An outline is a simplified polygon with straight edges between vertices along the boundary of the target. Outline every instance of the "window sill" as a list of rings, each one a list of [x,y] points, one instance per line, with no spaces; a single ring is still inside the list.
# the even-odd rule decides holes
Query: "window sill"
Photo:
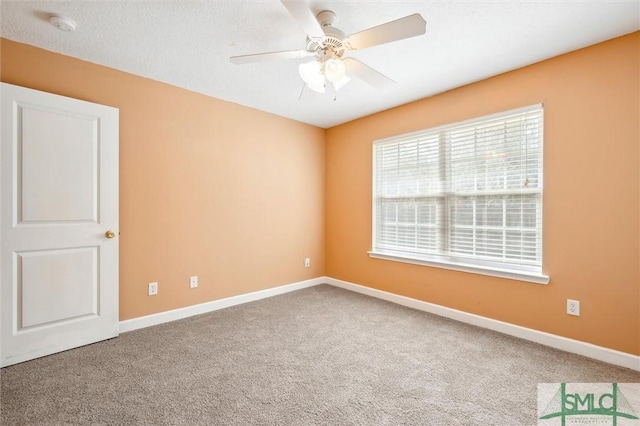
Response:
[[[461,263],[454,263],[445,261],[427,260],[419,258],[411,257],[405,254],[404,255],[370,251],[368,253],[371,258],[407,263],[452,270],[463,272],[472,273],[503,278],[540,284],[548,284],[550,280],[549,276],[533,272],[495,268],[485,267]]]

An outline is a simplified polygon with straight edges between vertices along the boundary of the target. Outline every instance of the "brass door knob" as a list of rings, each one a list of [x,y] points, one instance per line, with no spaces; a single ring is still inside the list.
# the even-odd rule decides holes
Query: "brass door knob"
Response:
[[[109,230],[105,232],[105,237],[109,239],[114,238],[115,236],[115,232],[111,230]]]

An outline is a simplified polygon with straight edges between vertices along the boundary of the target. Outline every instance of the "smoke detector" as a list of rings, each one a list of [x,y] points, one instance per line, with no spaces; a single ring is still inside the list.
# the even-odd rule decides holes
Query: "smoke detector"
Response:
[[[54,14],[49,18],[49,22],[55,27],[60,30],[66,32],[72,32],[76,30],[76,22],[69,18],[61,15]]]

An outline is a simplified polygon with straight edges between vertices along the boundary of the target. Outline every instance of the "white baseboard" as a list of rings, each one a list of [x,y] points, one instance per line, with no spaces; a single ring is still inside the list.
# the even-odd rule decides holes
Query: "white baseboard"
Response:
[[[563,337],[492,319],[442,306],[359,285],[344,281],[326,277],[324,282],[331,285],[405,306],[495,331],[527,340],[568,352],[580,355],[611,364],[635,370],[640,372],[640,356],[626,353],[584,342]]]
[[[427,302],[328,277],[320,277],[312,279],[250,293],[213,301],[160,313],[123,321],[119,323],[121,333],[135,330],[176,320],[270,297],[321,284],[327,284],[412,308],[516,337],[611,364],[635,370],[640,372],[640,356],[630,354],[584,342],[492,319]]]
[[[177,320],[214,311],[221,309],[266,298],[317,285],[326,283],[325,277],[321,277],[263,290],[222,299],[150,315],[122,321],[119,324],[119,331],[122,333]]]

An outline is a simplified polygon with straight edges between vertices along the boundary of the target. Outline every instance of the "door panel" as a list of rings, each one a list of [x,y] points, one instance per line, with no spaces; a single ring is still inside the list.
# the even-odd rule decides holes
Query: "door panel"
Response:
[[[0,213],[1,260],[0,293],[1,366],[5,366],[117,336],[118,330],[118,110],[113,108],[2,83],[2,133],[0,186],[2,193]],[[107,239],[104,233],[109,230],[115,231],[116,238]]]
[[[22,212],[21,222],[58,221],[68,221],[81,220],[97,222],[97,189],[98,121],[96,117],[62,115],[60,111],[52,110],[47,111],[28,106],[18,106],[18,115],[21,119],[21,135],[17,141],[17,153],[21,153],[22,160],[18,162],[17,179],[18,189],[22,196],[22,202],[18,207]]]
[[[50,325],[56,322],[94,316],[98,314],[98,252],[97,247],[84,248],[48,250],[18,253],[16,257],[17,265],[16,288],[18,315],[18,333],[28,329]],[[67,297],[68,294],[74,294],[72,298]]]

